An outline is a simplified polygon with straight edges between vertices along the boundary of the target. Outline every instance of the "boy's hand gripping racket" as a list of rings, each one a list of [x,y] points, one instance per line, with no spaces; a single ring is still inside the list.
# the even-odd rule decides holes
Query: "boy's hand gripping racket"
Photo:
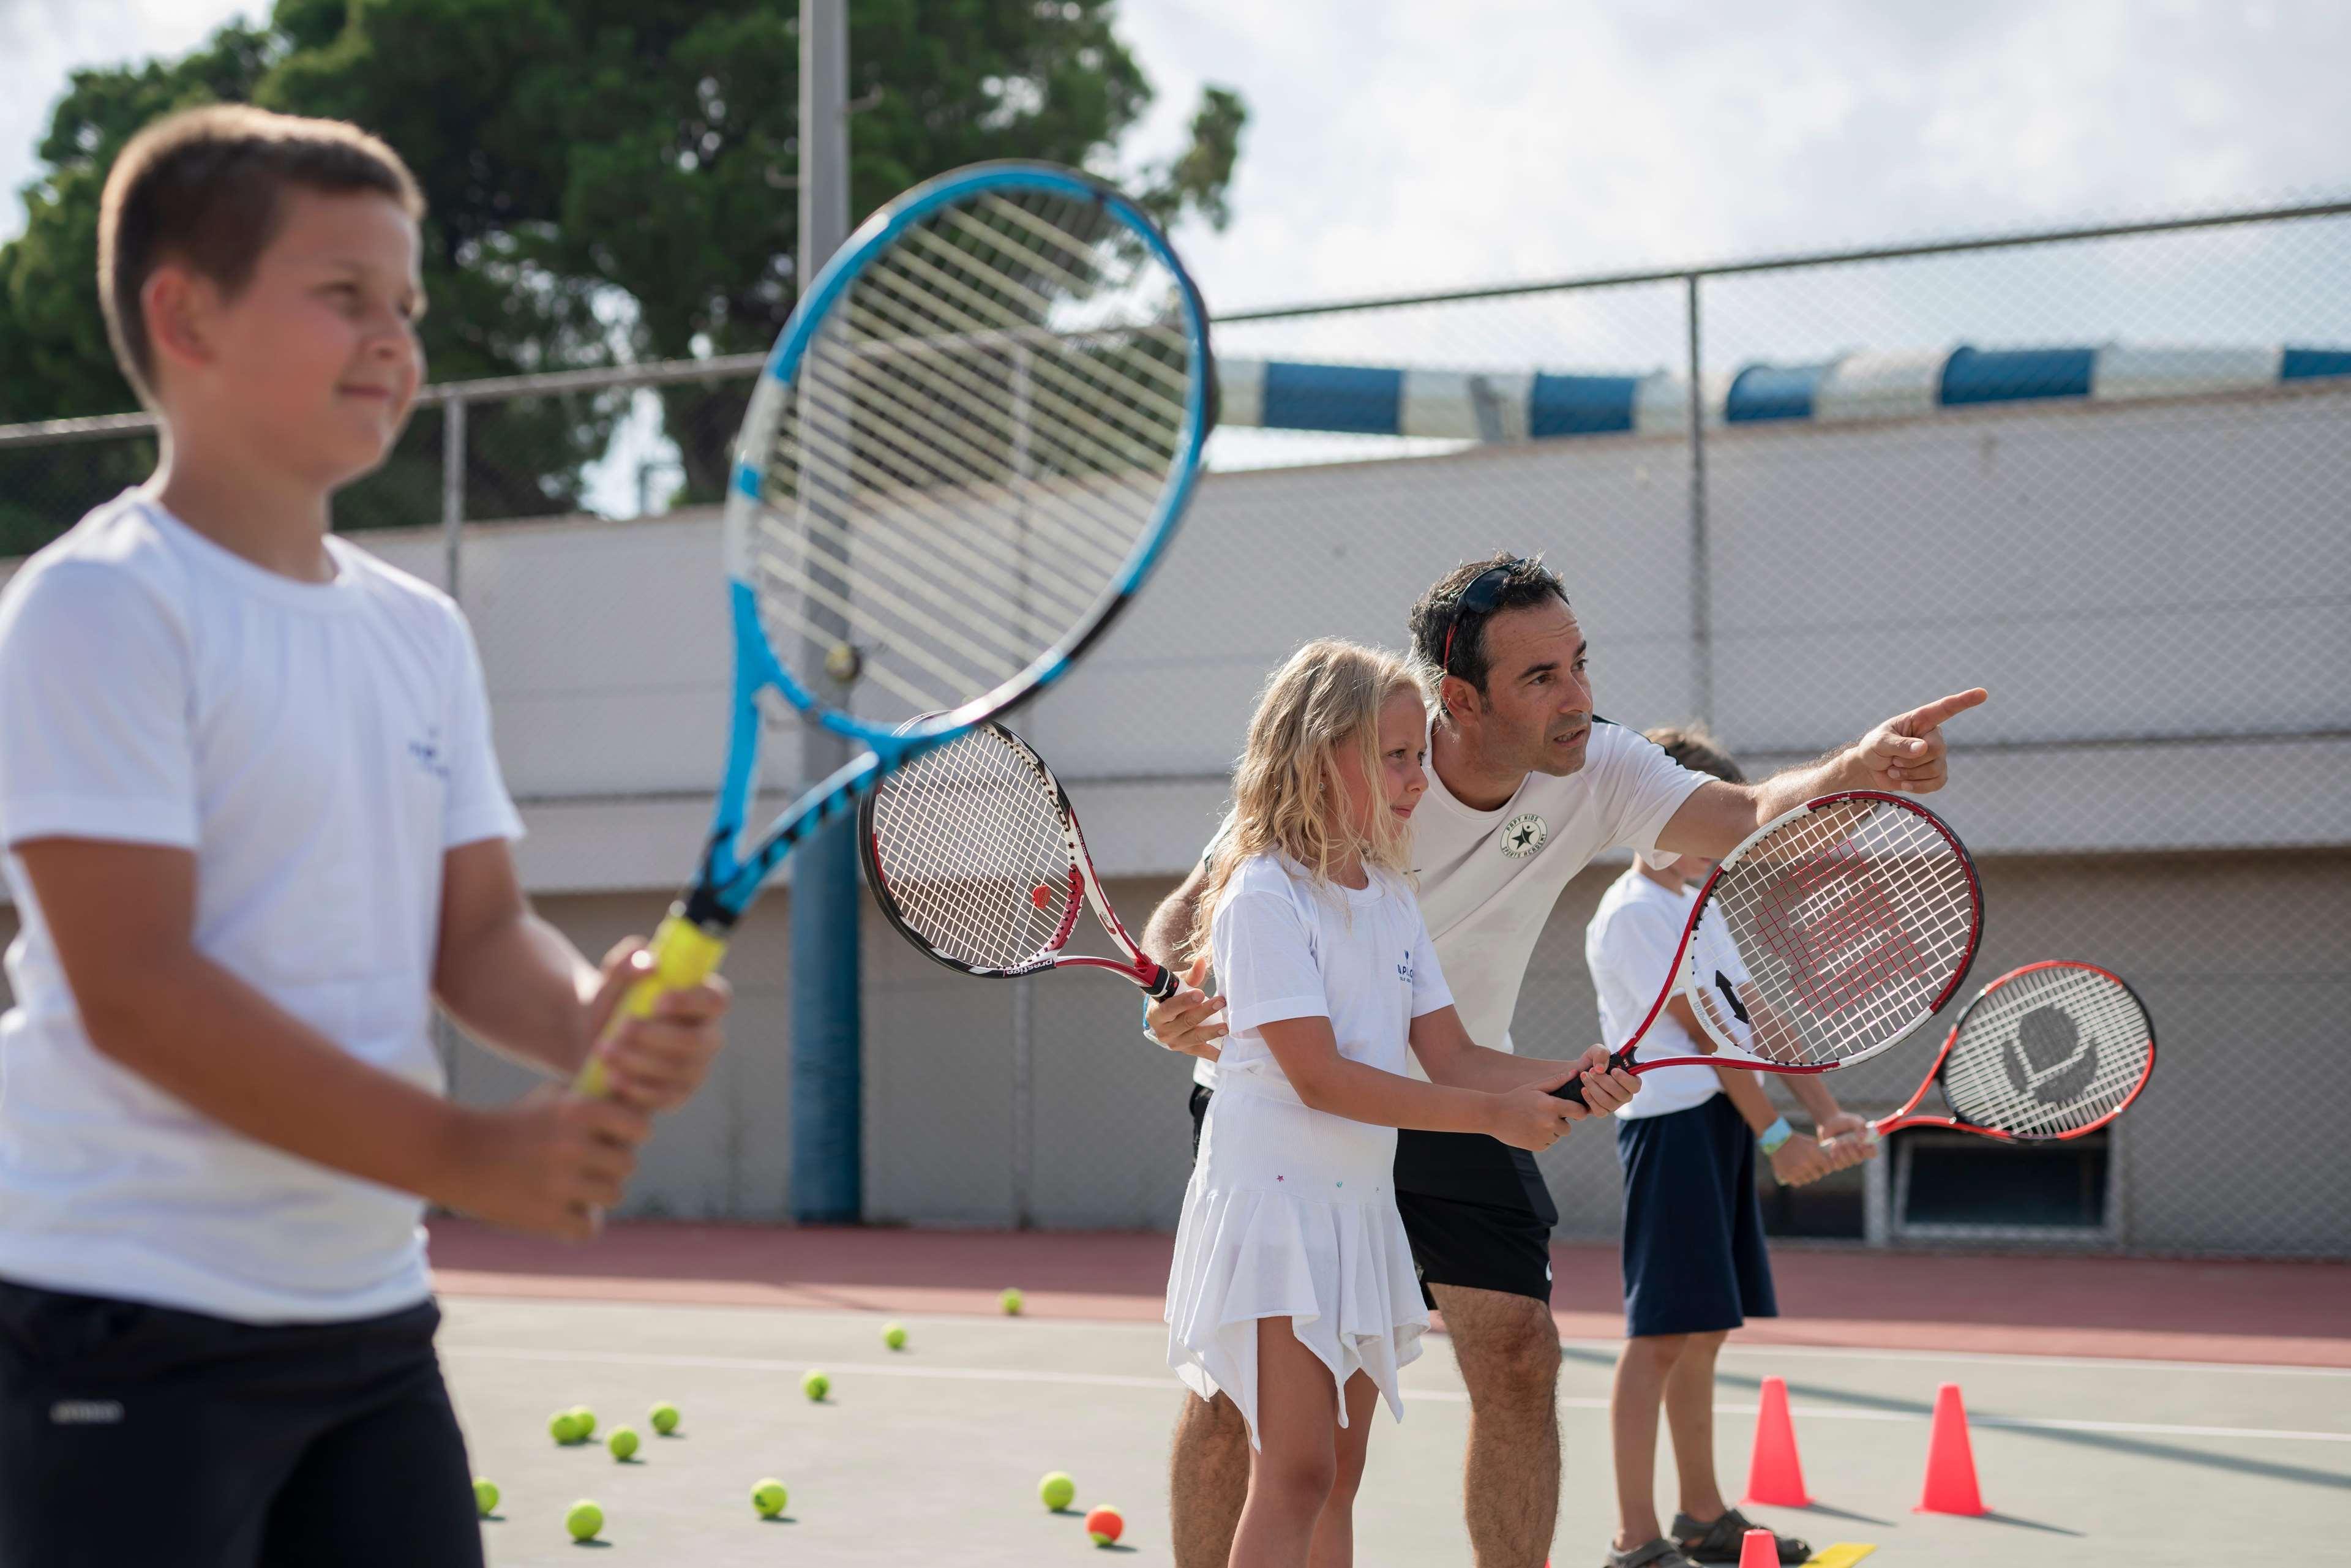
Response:
[[[989,721],[923,754],[881,783],[861,804],[859,840],[869,884],[884,916],[919,950],[947,967],[983,977],[1012,977],[1057,967],[1091,967],[1119,973],[1156,998],[1174,994],[1178,977],[1142,952],[1108,904],[1067,793],[1039,754],[1003,725]],[[1125,956],[1118,959],[1064,953],[1083,902]]]
[[[1992,980],[1962,1010],[1934,1065],[1909,1101],[1893,1114],[1870,1124],[1862,1134],[1873,1145],[1887,1133],[1914,1125],[1954,1129],[2009,1142],[2062,1140],[2080,1136],[2111,1123],[2134,1101],[2151,1077],[2157,1050],[2151,1020],[2134,992],[2119,977],[2093,965],[2050,960],[2021,967]],[[1913,1114],[1938,1082],[1952,1115]]]
[[[1972,862],[1957,837],[1934,814],[1903,796],[1852,790],[1814,799],[1758,830],[1724,859],[1698,893],[1666,982],[1641,1025],[1608,1063],[1636,1074],[1664,1066],[1703,1062],[1786,1073],[1822,1073],[1877,1054],[1910,1034],[1958,990],[1973,959],[1981,930],[1981,894]],[[1671,997],[1686,990],[1698,1021],[1720,1053],[1634,1061],[1634,1052]],[[1729,992],[1718,984],[1714,945],[1696,940],[1702,921],[1722,930],[1744,975]],[[1573,1080],[1552,1092],[1582,1103],[1581,1082]]]
[[[1155,568],[1190,497],[1213,413],[1214,380],[1202,300],[1163,234],[1130,200],[1090,177],[1050,165],[995,162],[945,174],[901,196],[867,221],[806,289],[750,397],[723,518],[735,676],[727,758],[695,880],[654,935],[653,973],[632,988],[614,1019],[650,1015],[662,993],[695,986],[717,967],[730,930],[791,847],[900,767],[1053,683],[1102,632]],[[747,847],[741,844],[758,769],[763,698],[862,744],[866,751],[800,797]],[[585,1093],[607,1090],[601,1061],[592,1054],[577,1080]]]

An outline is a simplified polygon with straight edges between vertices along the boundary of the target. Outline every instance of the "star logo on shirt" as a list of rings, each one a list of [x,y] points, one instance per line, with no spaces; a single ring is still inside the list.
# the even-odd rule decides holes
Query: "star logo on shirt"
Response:
[[[1548,841],[1549,831],[1546,822],[1537,813],[1526,812],[1513,818],[1503,825],[1499,837],[1499,846],[1502,853],[1512,859],[1526,859],[1541,850]]]

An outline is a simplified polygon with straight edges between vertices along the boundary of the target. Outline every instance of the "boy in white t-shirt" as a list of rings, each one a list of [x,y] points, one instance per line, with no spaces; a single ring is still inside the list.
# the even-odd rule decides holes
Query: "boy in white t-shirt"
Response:
[[[723,989],[682,995],[601,1047],[617,1097],[591,1102],[550,1088],[496,1112],[450,1103],[428,1030],[434,999],[481,1040],[569,1081],[643,956],[626,945],[597,968],[528,907],[508,848],[520,828],[493,752],[483,677],[467,626],[450,599],[329,534],[329,497],[388,455],[422,382],[419,193],[396,154],[353,127],[225,105],[171,117],[133,138],[112,167],[100,206],[99,284],[119,363],[164,425],[159,471],[30,559],[0,595],[0,830],[22,930],[6,956],[14,998],[0,1040],[0,1563],[459,1566],[482,1561],[465,1447],[438,1371],[421,1219],[425,1199],[526,1230],[582,1239],[619,1197],[653,1113],[691,1093],[718,1045]]]
[[[1721,1497],[1713,1465],[1713,1367],[1724,1337],[1748,1317],[1777,1315],[1753,1162],[1760,1146],[1782,1184],[1802,1185],[1867,1155],[1867,1145],[1855,1138],[1824,1152],[1824,1140],[1862,1127],[1814,1076],[1787,1075],[1788,1089],[1813,1116],[1819,1137],[1796,1133],[1772,1108],[1755,1071],[1724,1066],[1680,1065],[1642,1073],[1643,1091],[1616,1112],[1625,1185],[1622,1245],[1628,1337],[1617,1366],[1611,1407],[1620,1519],[1608,1568],[1680,1568],[1687,1563],[1737,1563],[1750,1521]],[[1646,852],[1604,894],[1585,935],[1604,1043],[1616,1050],[1640,1027],[1671,967],[1698,889],[1714,861]],[[1717,919],[1708,916],[1693,935],[1700,974],[1710,977],[1709,1010],[1739,1028],[1746,975]],[[1647,1059],[1713,1053],[1687,992],[1672,998],[1645,1036],[1638,1054]],[[1646,735],[1680,766],[1737,784],[1744,780],[1734,762],[1698,728],[1656,728]],[[1654,1499],[1658,1411],[1662,1404],[1674,1446],[1680,1504],[1669,1539],[1657,1524]],[[1801,1563],[1811,1552],[1803,1542],[1777,1537],[1780,1561]]]

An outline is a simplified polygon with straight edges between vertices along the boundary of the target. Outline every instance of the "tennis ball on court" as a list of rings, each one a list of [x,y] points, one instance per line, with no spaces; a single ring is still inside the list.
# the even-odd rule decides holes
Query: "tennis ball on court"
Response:
[[[573,1422],[575,1441],[584,1441],[594,1436],[596,1426],[596,1416],[590,1408],[583,1405],[572,1407],[569,1413]]]
[[[1058,1512],[1067,1509],[1073,1500],[1075,1493],[1074,1479],[1068,1472],[1055,1471],[1043,1477],[1038,1488],[1040,1499],[1049,1510]]]
[[[751,1493],[751,1500],[762,1518],[773,1519],[781,1515],[788,1502],[788,1490],[781,1481],[773,1478],[766,1478],[756,1483]]]
[[[830,1388],[830,1380],[823,1372],[811,1370],[806,1374],[801,1382],[802,1393],[812,1401],[822,1401],[826,1397]]]
[[[1099,1547],[1111,1545],[1118,1540],[1123,1530],[1123,1516],[1114,1506],[1103,1505],[1088,1511],[1084,1523],[1093,1543]]]
[[[907,1333],[904,1325],[893,1322],[885,1325],[883,1331],[883,1338],[886,1347],[893,1351],[902,1350],[907,1342]]]
[[[557,1443],[568,1445],[579,1440],[574,1414],[570,1410],[557,1411],[549,1420],[548,1428],[550,1435]]]
[[[1001,1292],[1000,1301],[1003,1312],[1007,1315],[1019,1315],[1023,1311],[1024,1300],[1021,1291],[1017,1288],[1007,1288]]]
[[[474,1479],[473,1487],[478,1513],[486,1518],[494,1512],[500,1497],[499,1489],[486,1478],[477,1477]]]
[[[649,1423],[657,1433],[666,1436],[674,1432],[680,1423],[680,1414],[676,1406],[667,1402],[660,1402],[652,1406],[648,1416]]]
[[[614,1459],[623,1461],[629,1459],[636,1451],[639,1446],[639,1437],[632,1428],[624,1426],[612,1428],[607,1438],[607,1446]]]
[[[580,1500],[573,1504],[565,1518],[565,1528],[575,1540],[583,1542],[598,1536],[604,1521],[604,1515],[600,1506],[590,1500]]]

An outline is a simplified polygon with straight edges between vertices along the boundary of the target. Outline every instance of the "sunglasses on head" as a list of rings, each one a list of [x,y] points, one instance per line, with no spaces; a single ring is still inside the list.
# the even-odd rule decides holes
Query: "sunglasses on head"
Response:
[[[1513,570],[1523,563],[1515,559],[1489,567],[1472,579],[1457,598],[1455,612],[1447,631],[1439,667],[1451,674],[1450,653],[1456,633],[1468,615],[1486,616],[1493,612]]]

